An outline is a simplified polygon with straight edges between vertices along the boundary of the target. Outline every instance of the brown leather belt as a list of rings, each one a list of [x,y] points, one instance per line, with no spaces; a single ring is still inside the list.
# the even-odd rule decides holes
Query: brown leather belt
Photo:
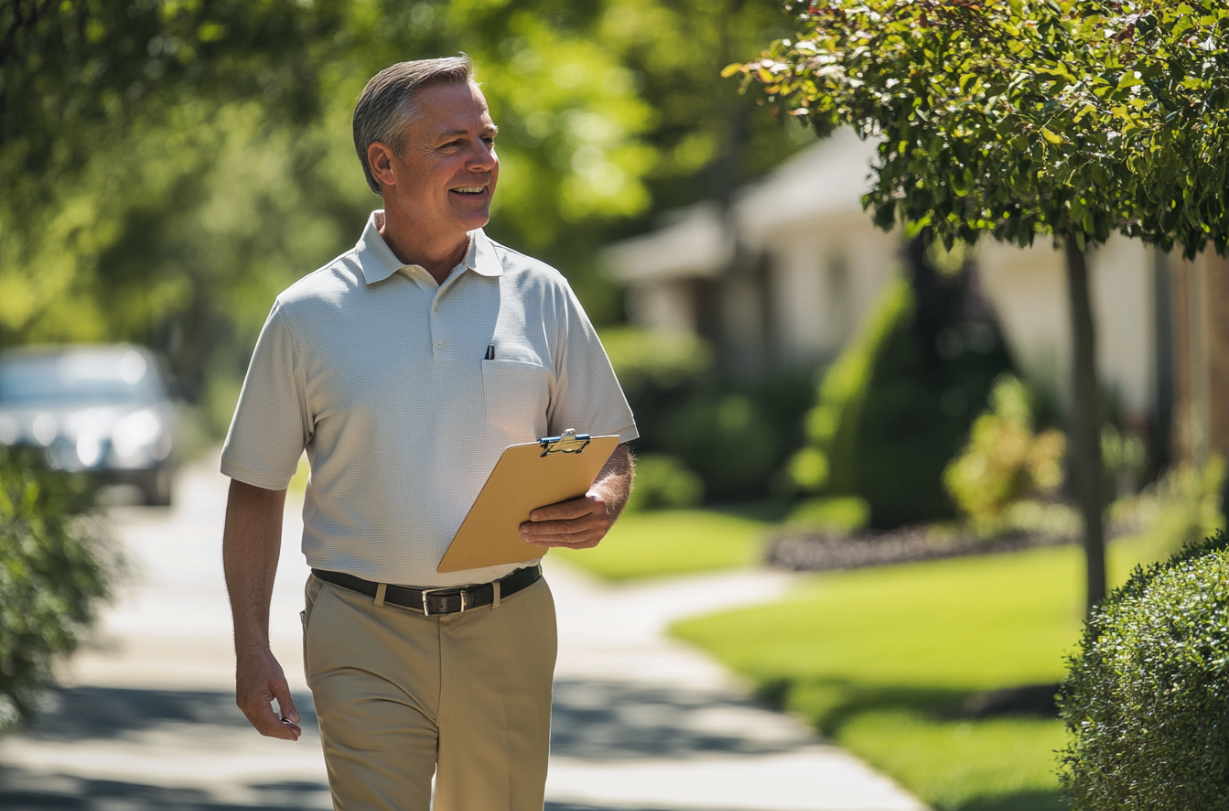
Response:
[[[499,583],[501,599],[512,595],[531,585],[542,577],[542,569],[540,564],[517,570],[499,580],[477,586],[422,589],[392,585],[385,585],[384,602],[418,611],[428,615],[458,613],[494,603],[494,584]],[[323,581],[372,597],[377,595],[380,584],[349,574],[312,568],[312,574]]]

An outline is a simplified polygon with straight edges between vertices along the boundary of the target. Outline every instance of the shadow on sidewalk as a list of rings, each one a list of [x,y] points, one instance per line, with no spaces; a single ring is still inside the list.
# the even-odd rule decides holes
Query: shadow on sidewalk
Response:
[[[210,758],[231,759],[255,737],[229,691],[141,690],[85,686],[51,691],[36,723],[4,743],[12,762],[0,764],[0,807],[6,811],[62,810],[87,811],[151,811],[167,809],[186,811],[291,811],[330,808],[324,771],[317,780],[277,773],[280,763],[273,760],[258,782],[246,783],[211,771]],[[697,757],[715,754],[767,755],[791,751],[800,743],[796,735],[778,730],[755,734],[739,719],[764,707],[753,701],[622,682],[561,679],[556,682],[552,750],[554,756],[600,761]],[[309,695],[295,695],[308,746],[319,747],[317,721]],[[547,802],[546,811],[608,811],[602,807]],[[182,761],[174,764],[178,780],[164,774],[167,751],[183,751]],[[110,773],[106,764],[116,762],[123,760],[123,772]],[[201,767],[180,768],[198,757]],[[39,757],[25,758],[37,748]]]
[[[330,808],[328,790],[323,773],[318,780],[279,779],[276,773],[256,782],[237,785],[210,778],[210,757],[233,757],[236,743],[252,733],[231,692],[147,690],[87,686],[49,691],[36,723],[4,743],[16,763],[0,763],[0,807],[6,811],[47,811],[53,809],[81,811],[180,811],[294,811]],[[200,758],[200,776],[188,781],[166,778],[166,751],[182,748],[185,760]],[[316,719],[310,695],[294,695],[306,735],[316,735]],[[37,750],[50,763],[22,762],[26,752]],[[123,763],[122,774],[107,774],[117,757]]]
[[[694,691],[611,681],[557,679],[555,686],[552,725],[552,755],[603,761],[635,759],[688,758],[717,754],[768,755],[792,752],[811,740],[790,723],[766,727],[763,714],[766,705],[751,699],[711,695]]]

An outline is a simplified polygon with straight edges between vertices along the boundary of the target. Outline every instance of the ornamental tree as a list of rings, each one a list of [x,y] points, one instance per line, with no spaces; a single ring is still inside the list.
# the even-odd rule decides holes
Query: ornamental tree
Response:
[[[901,220],[950,246],[958,239],[973,244],[983,233],[1026,247],[1038,237],[1049,237],[1065,254],[1074,349],[1072,434],[1077,488],[1085,525],[1088,606],[1105,596],[1103,493],[1094,323],[1089,294],[1087,251],[1119,233],[1170,249],[1177,243],[1189,259],[1210,243],[1223,255],[1229,245],[1226,189],[1229,175],[1229,56],[1222,44],[1229,29],[1229,10],[1218,0],[928,0],[796,0],[788,5],[796,19],[797,37],[775,41],[760,59],[725,69],[761,89],[774,112],[798,118],[823,138],[840,126],[851,126],[862,136],[882,139],[864,206],[884,230]]]

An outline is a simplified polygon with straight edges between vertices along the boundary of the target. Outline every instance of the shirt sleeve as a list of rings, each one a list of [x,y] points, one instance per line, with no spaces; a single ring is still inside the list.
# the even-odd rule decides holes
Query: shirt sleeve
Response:
[[[274,307],[259,336],[222,453],[221,470],[227,476],[257,487],[273,490],[285,489],[296,471],[299,460],[311,434],[311,420],[306,404],[304,377],[296,361],[295,342],[284,309],[279,302]]]
[[[624,444],[639,437],[632,413],[606,353],[595,330],[569,286],[565,286],[560,320],[556,366],[556,385],[547,415],[551,434],[558,435],[568,428],[598,436],[617,435]]]

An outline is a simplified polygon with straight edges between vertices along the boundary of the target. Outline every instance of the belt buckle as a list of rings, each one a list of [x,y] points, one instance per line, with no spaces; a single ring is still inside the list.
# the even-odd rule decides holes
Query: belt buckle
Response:
[[[436,592],[453,591],[454,589],[450,587],[430,589],[423,589],[421,592],[421,603],[424,616],[433,616],[429,610],[428,595]],[[461,605],[460,611],[454,613],[464,613],[469,607],[467,601],[468,592],[464,589],[461,589],[456,591],[460,599]]]

